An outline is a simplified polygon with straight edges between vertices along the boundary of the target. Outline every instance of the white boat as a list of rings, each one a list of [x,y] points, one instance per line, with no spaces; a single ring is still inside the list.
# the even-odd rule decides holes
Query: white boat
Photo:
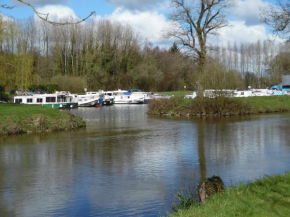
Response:
[[[143,92],[142,90],[138,89],[130,89],[129,91],[133,97],[139,98],[143,98],[144,99],[144,103],[148,103],[149,100],[153,99],[153,94],[150,92]]]
[[[251,90],[253,94],[253,96],[271,96],[273,94],[273,90],[265,89],[251,89]]]
[[[234,91],[234,97],[249,97],[254,96],[252,91],[250,90],[246,90],[244,91]]]
[[[197,97],[197,93],[195,91],[191,94],[184,95],[186,96],[183,98],[188,99],[193,99]]]
[[[73,101],[73,97],[67,92],[61,91],[62,92],[57,92],[53,94],[32,94],[28,95],[16,96],[14,98],[14,103],[28,104],[41,105],[46,107],[57,108],[74,108],[79,107],[77,103]]]
[[[84,95],[71,94],[72,97],[73,95],[73,101],[78,103],[78,106],[81,107],[93,107],[98,105],[101,97],[99,93],[97,92],[86,92],[86,94]]]
[[[113,91],[101,91],[101,92],[103,96],[103,105],[113,105],[115,103],[115,99]]]
[[[205,98],[206,97],[210,98],[223,97],[233,97],[234,95],[234,90],[228,89],[206,89],[208,90],[204,90],[203,94]]]
[[[283,96],[288,95],[288,92],[286,91],[277,90],[273,90],[272,95],[275,96]]]
[[[114,99],[115,104],[143,104],[144,102],[144,96],[140,96],[135,94],[134,95],[127,91],[118,89],[120,90],[114,91],[113,90],[113,94],[115,98],[115,101]]]

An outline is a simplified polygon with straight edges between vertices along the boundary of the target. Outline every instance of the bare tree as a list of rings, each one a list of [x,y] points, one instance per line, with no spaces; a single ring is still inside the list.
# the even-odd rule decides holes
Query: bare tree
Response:
[[[228,40],[227,55],[227,66],[228,70],[232,70],[233,69],[232,65],[233,67],[233,54],[231,44]]]
[[[242,42],[242,44],[240,44],[240,70],[242,74],[242,77],[244,80],[246,68],[246,57],[245,50],[245,46]]]
[[[239,53],[238,55],[238,49],[236,41],[234,42],[233,51],[234,65],[234,70],[238,71],[239,59],[238,61],[239,56],[238,58]]]
[[[207,47],[207,43],[208,35],[211,34],[217,35],[218,30],[224,27],[228,24],[227,20],[224,15],[224,9],[232,5],[231,0],[200,0],[196,1],[186,0],[172,0],[172,4],[174,8],[173,12],[170,17],[172,21],[173,28],[167,31],[166,36],[176,38],[179,45],[180,43],[189,53],[193,54],[197,61],[199,67],[200,73],[202,73],[206,60]],[[199,84],[199,93],[201,93],[203,88]]]
[[[260,8],[261,14],[260,13],[261,18],[261,22],[262,22],[268,25],[273,28],[273,33],[274,33],[283,37],[288,37],[288,40],[290,40],[290,34],[289,36],[290,30],[290,4],[289,0],[276,0],[276,6],[271,6],[268,8]]]

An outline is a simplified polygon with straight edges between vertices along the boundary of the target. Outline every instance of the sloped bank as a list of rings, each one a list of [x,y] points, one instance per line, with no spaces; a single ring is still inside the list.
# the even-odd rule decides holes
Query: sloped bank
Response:
[[[0,103],[0,136],[7,135],[19,134],[24,133],[30,133],[52,131],[57,131],[75,129],[82,127],[86,125],[82,119],[75,116],[65,111],[61,111],[56,109],[48,108],[37,105],[33,105],[13,104]]]
[[[165,115],[184,116],[224,116],[243,115],[263,113],[280,112],[285,112],[290,111],[290,96],[270,96],[268,97],[259,97],[237,98],[229,98],[221,97],[212,99],[208,98],[184,99],[180,97],[174,97],[168,100],[164,99],[160,100],[152,100],[149,104],[149,108],[148,113],[151,114]]]
[[[241,217],[248,216],[255,216],[259,217],[266,216],[289,216],[290,210],[290,172],[287,173],[270,177],[268,176],[262,179],[246,184],[242,184],[228,189],[223,193],[217,194],[209,198],[204,205],[196,204],[192,206],[187,210],[181,209],[171,216],[190,217],[218,217],[241,216]]]

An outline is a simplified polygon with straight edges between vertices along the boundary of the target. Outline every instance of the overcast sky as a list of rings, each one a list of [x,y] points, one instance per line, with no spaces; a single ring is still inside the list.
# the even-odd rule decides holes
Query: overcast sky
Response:
[[[162,38],[162,31],[168,27],[169,23],[167,15],[169,10],[170,0],[25,0],[36,6],[40,12],[47,13],[51,15],[56,14],[61,17],[68,16],[84,18],[92,11],[96,12],[96,19],[108,19],[114,21],[118,21],[124,24],[129,24],[135,28],[143,38],[157,45],[163,45],[168,42]],[[261,40],[272,39],[269,29],[259,21],[259,8],[268,6],[274,4],[275,0],[236,0],[236,6],[228,10],[228,18],[230,22],[229,26],[222,29],[216,42],[226,45],[228,41],[232,43],[249,42],[255,42],[259,39]],[[22,5],[15,0],[1,0],[1,4],[14,5],[18,5],[12,10],[8,10],[0,9],[0,12],[6,16],[12,16],[18,19],[26,18],[34,15],[31,8]]]

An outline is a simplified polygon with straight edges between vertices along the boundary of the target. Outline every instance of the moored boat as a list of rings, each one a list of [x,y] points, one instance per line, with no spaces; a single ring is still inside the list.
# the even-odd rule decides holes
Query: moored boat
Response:
[[[113,90],[113,94],[115,98],[115,104],[143,104],[144,102],[144,96],[134,95],[127,91],[118,89],[120,90],[114,91]]]
[[[14,99],[14,103],[31,104],[37,105],[41,105],[46,107],[57,108],[77,108],[78,104],[77,103],[73,101],[73,97],[71,96],[66,92],[57,92],[53,94],[33,94],[29,95],[15,96]]]
[[[115,99],[114,95],[112,91],[101,91],[101,92],[103,96],[103,102],[102,104],[107,106],[109,105],[113,105],[115,103]]]
[[[153,99],[153,94],[149,92],[145,92],[139,89],[129,89],[128,93],[129,91],[133,97],[139,98],[143,98],[144,100],[143,104],[144,103],[148,103],[149,100]]]

